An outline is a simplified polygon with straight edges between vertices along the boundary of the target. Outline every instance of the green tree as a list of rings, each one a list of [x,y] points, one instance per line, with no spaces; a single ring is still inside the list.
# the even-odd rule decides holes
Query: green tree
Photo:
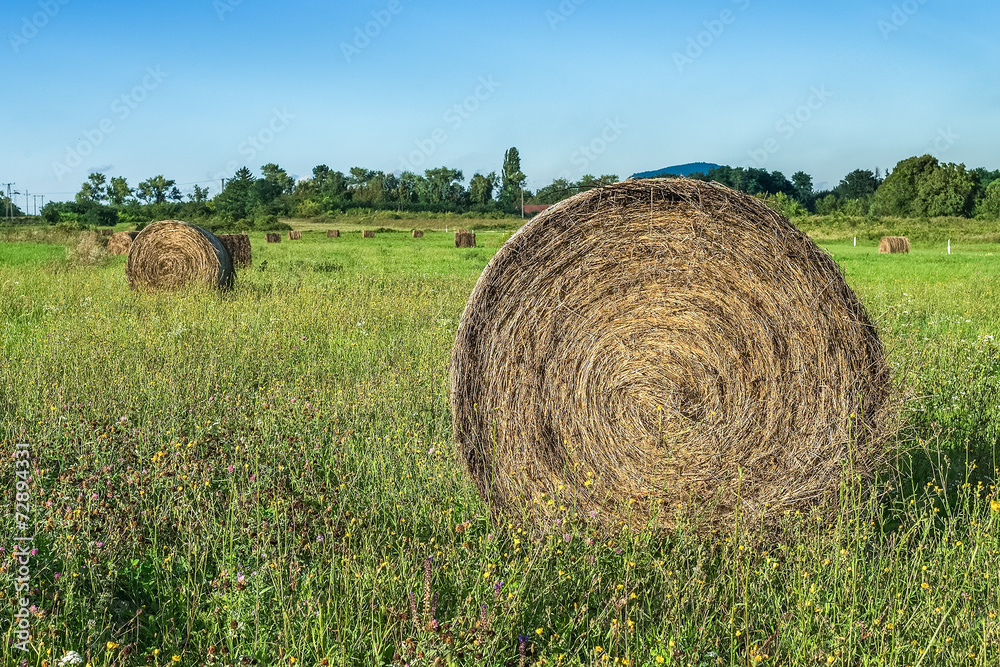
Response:
[[[167,198],[175,184],[174,180],[167,179],[162,175],[158,175],[144,181],[139,184],[136,192],[137,196],[145,202],[159,204],[165,203]]]
[[[927,155],[901,160],[876,190],[872,204],[872,212],[877,215],[891,215],[904,217],[921,216],[966,216],[971,213],[974,201],[975,180],[962,164],[939,164],[936,158]]]
[[[871,170],[856,169],[845,176],[834,190],[834,193],[840,198],[845,200],[856,199],[862,199],[873,196],[880,184],[878,177]]]
[[[189,196],[189,200],[196,203],[203,203],[208,200],[209,187],[202,188],[199,184],[195,184],[192,194]]]
[[[554,204],[579,192],[578,186],[564,178],[556,178],[548,185],[538,190],[532,198],[530,203],[537,204]]]
[[[276,185],[280,190],[280,194],[292,194],[295,184],[294,179],[288,175],[286,171],[274,163],[269,163],[262,166],[261,170],[262,176],[265,180]]]
[[[493,196],[493,191],[499,181],[496,172],[491,172],[485,176],[477,172],[473,176],[470,181],[468,192],[470,202],[474,205],[482,206],[487,205],[492,202]]]
[[[118,207],[124,206],[129,197],[133,195],[132,189],[129,186],[125,177],[112,177],[106,191],[106,195],[111,205]]]
[[[813,200],[813,180],[810,175],[802,171],[793,173],[791,181],[794,189],[794,199],[807,208],[812,206]]]
[[[1000,178],[990,182],[986,188],[984,196],[978,202],[976,208],[976,216],[981,218],[992,219],[1000,219]]]
[[[249,205],[249,197],[250,189],[255,180],[251,171],[244,166],[235,173],[234,177],[227,181],[224,189],[215,199],[217,213],[221,215],[230,217],[235,220],[241,220],[247,218],[251,209]]]
[[[442,166],[437,168],[427,169],[424,174],[426,181],[425,190],[427,203],[436,204],[442,204],[447,203],[456,204],[460,202],[464,195],[464,190],[461,184],[463,177],[463,171]]]
[[[501,205],[508,209],[515,208],[518,204],[527,178],[521,170],[519,153],[516,147],[512,147],[505,152],[501,174],[501,187],[498,199]]]
[[[87,181],[82,184],[81,189],[76,195],[75,199],[77,203],[84,204],[98,204],[105,200],[106,196],[106,177],[101,173],[95,172],[88,175]]]

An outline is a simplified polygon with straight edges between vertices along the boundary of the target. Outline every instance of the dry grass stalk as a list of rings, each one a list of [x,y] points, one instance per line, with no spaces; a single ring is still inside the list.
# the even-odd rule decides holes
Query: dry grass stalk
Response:
[[[231,256],[234,268],[245,268],[251,266],[252,262],[252,248],[249,236],[245,234],[221,234],[216,235],[220,242],[224,245]]]
[[[192,284],[215,288],[229,288],[232,284],[234,274],[232,260],[229,253],[219,239],[206,230],[182,221],[166,220],[150,224],[135,237],[129,250],[126,268],[126,276],[132,289],[170,289]]]
[[[137,236],[139,232],[133,231],[127,231],[123,232],[117,232],[110,237],[107,242],[107,253],[114,255],[127,255],[131,246],[133,239]]]
[[[829,510],[835,506],[845,465],[867,479],[882,462],[894,400],[884,349],[874,326],[833,259],[782,216],[754,198],[719,185],[684,179],[652,179],[626,182],[581,193],[542,212],[513,236],[487,265],[465,307],[451,357],[450,398],[458,457],[486,502],[499,514],[527,512],[537,519],[558,515],[560,505],[613,522],[655,518],[660,526],[673,526],[678,514],[701,515],[702,527],[748,522],[772,520],[785,511],[818,504]]]
[[[420,230],[412,230],[412,238],[423,238],[424,236],[424,231]]]
[[[363,230],[362,233],[362,237],[365,238],[374,238],[375,234],[376,233],[372,230]]]
[[[330,238],[336,238],[340,237],[340,231],[338,230],[328,230],[327,233],[327,237]]]
[[[267,243],[281,243],[281,235],[277,233],[267,233],[265,238]]]
[[[910,249],[910,244],[908,238],[903,236],[887,236],[881,238],[878,248],[878,252],[883,254],[888,253],[909,253]]]
[[[302,232],[295,230],[288,230],[288,240],[301,240],[302,236]]]
[[[467,230],[457,230],[455,234],[455,248],[472,248],[476,247],[476,238],[474,232]]]

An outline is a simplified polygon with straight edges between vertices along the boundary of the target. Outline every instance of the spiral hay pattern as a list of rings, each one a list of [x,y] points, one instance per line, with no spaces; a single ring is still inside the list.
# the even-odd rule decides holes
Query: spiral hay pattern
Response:
[[[890,409],[890,381],[883,346],[866,312],[845,281],[836,263],[785,218],[754,198],[715,184],[683,179],[629,181],[579,194],[541,213],[511,238],[485,268],[464,310],[451,357],[450,396],[458,458],[493,511],[542,518],[559,513],[559,504],[609,520],[656,520],[660,526],[671,526],[679,512],[703,517],[709,524],[730,519],[738,507],[740,520],[772,517],[785,510],[819,503],[832,508],[845,464],[865,476],[880,463]]]
[[[126,231],[124,232],[118,232],[114,234],[108,239],[107,246],[108,253],[114,255],[127,255],[134,239],[139,233],[135,231]]]
[[[167,220],[150,224],[135,237],[129,250],[126,271],[127,280],[133,289],[171,289],[193,284],[216,288],[229,288],[233,281],[233,265],[229,253],[220,241],[211,233],[201,228],[182,221]]]
[[[908,237],[900,236],[887,236],[881,238],[878,249],[879,254],[909,253],[910,249],[910,243]]]

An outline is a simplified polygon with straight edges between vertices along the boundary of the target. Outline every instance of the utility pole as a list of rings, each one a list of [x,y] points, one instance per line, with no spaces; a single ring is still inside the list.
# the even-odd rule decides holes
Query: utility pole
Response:
[[[8,219],[8,223],[11,223],[12,210],[11,187],[16,183],[5,183],[7,193],[6,206],[6,214]]]
[[[39,215],[39,211],[38,200],[40,197],[43,201],[43,207],[44,205],[44,195],[32,195],[34,200],[34,204],[35,216]]]

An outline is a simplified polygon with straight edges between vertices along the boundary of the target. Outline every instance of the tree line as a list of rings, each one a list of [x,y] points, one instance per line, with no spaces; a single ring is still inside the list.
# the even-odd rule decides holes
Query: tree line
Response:
[[[517,214],[523,204],[553,204],[577,193],[619,181],[617,174],[585,175],[575,182],[561,177],[534,191],[528,190],[516,146],[505,151],[500,172],[475,173],[466,185],[462,170],[442,166],[425,170],[423,174],[406,171],[398,174],[353,166],[346,174],[324,165],[313,167],[311,177],[296,181],[286,170],[273,163],[262,165],[259,177],[243,166],[214,197],[209,188],[196,185],[191,193],[183,196],[175,182],[159,174],[132,187],[124,177],[91,173],[72,202],[49,202],[40,213],[46,222],[105,227],[121,222],[140,226],[155,219],[176,218],[194,221],[213,229],[265,230],[282,228],[279,217],[313,218],[357,209],[408,212],[448,212],[490,217]],[[966,169],[965,164],[941,163],[929,154],[903,160],[883,176],[879,170],[857,169],[847,174],[833,189],[815,191],[811,175],[799,170],[788,179],[780,172],[766,169],[722,166],[689,177],[722,184],[766,199],[791,218],[811,213],[823,215],[923,217],[946,216],[1000,218],[1000,170]]]

